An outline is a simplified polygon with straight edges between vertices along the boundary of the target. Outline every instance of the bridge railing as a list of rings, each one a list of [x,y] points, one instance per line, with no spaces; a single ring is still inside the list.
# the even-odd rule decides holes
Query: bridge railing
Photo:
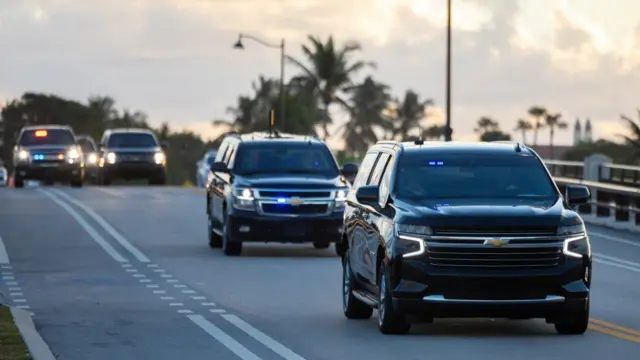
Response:
[[[559,188],[564,192],[569,184],[580,184],[589,187],[591,194],[591,200],[586,204],[579,207],[578,211],[586,222],[625,230],[640,231],[640,166],[613,164],[610,158],[600,154],[593,154],[583,162],[550,160],[545,160],[545,164],[554,178]]]

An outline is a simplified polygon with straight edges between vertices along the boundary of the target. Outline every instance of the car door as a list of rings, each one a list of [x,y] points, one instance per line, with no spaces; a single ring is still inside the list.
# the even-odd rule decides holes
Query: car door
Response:
[[[368,269],[368,280],[371,286],[375,287],[378,283],[378,264],[377,260],[379,255],[386,256],[386,254],[378,254],[380,246],[386,249],[386,240],[389,232],[393,231],[392,208],[388,206],[388,202],[391,186],[391,176],[394,170],[394,154],[391,153],[378,180],[371,179],[370,185],[377,185],[379,188],[378,201],[378,208],[369,215],[372,236],[367,238],[368,244],[369,258],[372,260]]]
[[[358,203],[355,196],[351,197],[353,203],[349,205],[353,208],[348,214],[348,218],[345,224],[345,231],[347,231],[347,238],[349,242],[348,248],[352,271],[356,277],[362,279],[364,272],[361,255],[363,251],[362,247],[366,246],[366,223],[364,206]],[[366,185],[380,153],[378,151],[368,152],[364,159],[351,189],[354,195],[360,186]]]
[[[365,230],[365,244],[360,248],[361,252],[360,256],[362,264],[362,274],[368,285],[376,285],[376,272],[377,260],[376,255],[379,236],[379,230],[376,224],[380,216],[377,207],[367,206],[363,208],[363,214]],[[368,181],[366,185],[379,185],[383,172],[391,156],[389,153],[383,153],[379,157]]]

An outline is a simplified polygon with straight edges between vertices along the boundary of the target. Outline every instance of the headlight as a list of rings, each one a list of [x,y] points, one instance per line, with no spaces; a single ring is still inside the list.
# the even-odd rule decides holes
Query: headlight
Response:
[[[233,189],[232,195],[232,199],[233,205],[237,210],[254,211],[255,209],[255,204],[254,199],[255,201],[254,193],[252,189],[244,188]]]
[[[335,210],[343,210],[345,207],[345,203],[348,193],[349,190],[346,188],[342,189],[340,189],[336,191],[335,196]]]
[[[107,153],[106,158],[108,164],[114,164],[116,161],[116,154],[112,152],[108,152],[110,153]]]
[[[87,162],[90,164],[96,164],[98,162],[98,158],[97,154],[93,153],[91,153],[87,158]]]
[[[72,148],[68,150],[66,156],[69,160],[76,160],[80,158],[81,154],[81,152],[76,148]]]
[[[406,258],[417,256],[424,254],[426,250],[423,237],[426,236],[432,235],[433,233],[430,227],[418,225],[396,224],[395,228],[396,236],[396,252]]]
[[[165,154],[161,152],[158,152],[154,154],[154,162],[159,165],[162,164],[164,164],[166,160]]]
[[[29,160],[30,153],[26,150],[19,150],[18,155],[18,160],[21,161],[25,161]]]
[[[591,252],[590,243],[586,234],[586,230],[584,224],[580,224],[576,225],[568,226],[558,228],[557,234],[561,236],[565,236],[563,247],[563,254],[570,257],[577,258],[581,258],[585,255],[591,256]]]

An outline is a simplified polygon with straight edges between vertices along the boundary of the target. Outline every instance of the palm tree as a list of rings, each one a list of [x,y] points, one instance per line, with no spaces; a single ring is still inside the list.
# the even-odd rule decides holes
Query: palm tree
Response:
[[[353,53],[361,50],[361,45],[356,42],[349,43],[339,48],[335,45],[333,37],[329,36],[326,42],[315,36],[308,36],[309,46],[303,45],[302,50],[308,66],[288,55],[288,60],[304,71],[302,76],[310,80],[318,93],[321,102],[327,115],[320,124],[323,130],[325,141],[329,136],[328,127],[332,120],[329,115],[329,106],[337,102],[347,109],[351,107],[338,94],[347,88],[353,86],[352,76],[367,67],[375,67],[374,62],[352,61],[348,58]]]
[[[535,146],[537,145],[538,135],[539,130],[544,127],[544,118],[548,111],[544,107],[538,106],[532,106],[528,111],[529,115],[534,118],[533,130],[533,134],[534,138],[533,141],[533,145]]]
[[[407,90],[402,101],[394,100],[395,105],[394,118],[393,137],[400,137],[401,140],[407,140],[410,132],[416,128],[420,128],[420,123],[426,116],[427,107],[433,105],[432,99],[420,100],[419,95],[415,92],[411,90]]]
[[[477,127],[473,131],[481,135],[485,133],[491,132],[500,130],[499,129],[499,124],[494,120],[489,117],[481,117],[477,123]]]
[[[225,126],[229,127],[231,131],[241,132],[251,132],[254,125],[254,100],[247,96],[239,96],[237,99],[237,105],[234,107],[228,107],[226,111],[228,114],[232,115],[233,118],[231,122],[224,120],[213,120],[213,126]]]
[[[428,140],[441,140],[445,133],[445,127],[441,125],[432,125],[422,131],[421,136],[423,139]]]
[[[616,135],[624,139],[626,143],[635,149],[636,156],[640,155],[640,121],[637,122],[628,117],[624,115],[621,115],[621,119],[625,122],[630,133],[629,135]],[[637,110],[638,118],[640,118],[640,109]]]
[[[361,154],[365,152],[370,145],[378,141],[377,129],[384,129],[388,127],[390,120],[385,114],[391,97],[388,92],[389,87],[386,84],[378,83],[369,76],[364,81],[361,85],[349,89],[350,99],[352,104],[351,119],[343,128],[343,134],[346,144],[346,150],[355,154]]]
[[[549,128],[550,134],[549,142],[550,148],[550,156],[553,160],[553,154],[554,136],[556,128],[561,129],[566,129],[569,125],[561,119],[562,115],[559,113],[554,114],[545,114],[545,125]]]
[[[521,132],[522,138],[523,143],[527,144],[526,136],[528,131],[532,130],[532,126],[530,122],[526,120],[522,119],[518,119],[516,127],[515,126],[514,131],[518,131]]]

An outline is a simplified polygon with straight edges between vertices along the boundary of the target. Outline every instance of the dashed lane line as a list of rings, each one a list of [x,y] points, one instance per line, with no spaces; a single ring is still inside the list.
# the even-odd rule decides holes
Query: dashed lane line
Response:
[[[10,305],[17,308],[25,310],[29,310],[31,309],[24,295],[23,290],[16,278],[14,270],[12,266],[2,238],[0,236],[0,283],[4,283],[9,292]],[[31,316],[35,316],[35,313],[31,312]]]
[[[196,291],[188,289],[170,274],[159,268],[157,264],[152,264],[150,260],[132,245],[102,218],[87,206],[74,199],[70,196],[58,190],[51,189],[50,193],[43,190],[38,190],[45,194],[69,213],[88,233],[98,235],[93,239],[102,246],[101,238],[108,247],[101,246],[114,260],[118,261],[117,251],[111,247],[115,253],[109,251],[110,245],[104,241],[93,227],[89,224],[72,208],[60,198],[63,198],[82,209],[100,225],[111,236],[134,256],[137,260],[146,265],[148,269],[161,271],[154,271],[155,275],[159,275],[160,280],[165,280],[165,286],[172,285],[174,289],[181,289],[181,296],[193,295],[190,300],[202,301],[199,306],[205,307],[210,313],[222,316],[229,315],[226,310],[216,307],[215,303],[207,301],[205,297],[197,295]],[[119,261],[125,271],[141,282],[147,283],[146,287],[150,289],[159,289],[165,293],[154,293],[162,300],[166,302],[170,307],[177,308],[177,312],[184,315],[195,324],[243,360],[263,360],[236,340],[209,321],[203,316],[196,313],[191,309],[186,309],[183,302],[171,296],[163,296],[167,292],[147,277],[135,276],[140,274],[140,270],[133,267],[121,254],[120,256],[125,261]],[[235,315],[226,320],[287,360],[306,360],[299,355],[255,328]]]

